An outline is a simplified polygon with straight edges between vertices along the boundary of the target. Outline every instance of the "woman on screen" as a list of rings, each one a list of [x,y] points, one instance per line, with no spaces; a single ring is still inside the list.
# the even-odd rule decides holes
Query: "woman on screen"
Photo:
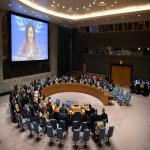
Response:
[[[28,24],[26,27],[25,32],[25,39],[21,48],[19,52],[19,56],[22,57],[23,57],[28,60],[28,59],[30,60],[34,60],[35,58],[35,60],[39,58],[40,56],[40,50],[38,45],[36,41],[35,34],[35,30],[33,25],[32,24]]]

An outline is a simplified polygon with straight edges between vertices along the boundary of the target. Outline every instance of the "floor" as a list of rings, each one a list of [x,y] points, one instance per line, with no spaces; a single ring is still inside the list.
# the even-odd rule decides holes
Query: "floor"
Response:
[[[109,117],[109,125],[115,125],[114,134],[110,141],[110,145],[106,144],[104,140],[102,143],[102,147],[94,142],[92,134],[90,140],[87,145],[86,149],[89,150],[99,150],[97,149],[106,150],[150,150],[150,97],[144,97],[141,95],[134,95],[133,93],[130,106],[124,106],[126,105],[120,106],[115,101],[114,105],[106,106],[106,111]],[[36,140],[36,135],[29,137],[29,131],[25,126],[25,131],[23,132],[17,126],[17,124],[11,122],[8,107],[8,96],[4,96],[0,98],[0,150],[50,150],[48,149],[55,150],[60,150],[58,149],[67,150],[80,149],[84,149],[82,139],[77,143],[78,147],[76,149],[72,140],[72,134],[70,130],[63,142],[63,146],[59,147],[59,141],[54,140],[54,144],[49,143],[50,140],[45,133],[40,140]],[[100,114],[103,105],[100,101],[93,97],[86,94],[69,92],[64,93],[60,93],[50,96],[53,98],[60,98],[62,101],[67,100],[71,100],[72,102],[81,104],[90,103],[95,106]]]

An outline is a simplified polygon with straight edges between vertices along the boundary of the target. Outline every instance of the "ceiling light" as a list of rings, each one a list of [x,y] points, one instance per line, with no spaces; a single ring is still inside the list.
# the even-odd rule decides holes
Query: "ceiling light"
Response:
[[[85,9],[85,5],[83,8]]]
[[[51,7],[54,7],[54,5],[51,5]]]
[[[89,8],[90,7],[93,5],[89,4]]]
[[[138,14],[138,18],[139,17],[142,15]]]
[[[61,4],[57,4],[58,8],[60,5]]]
[[[93,5],[95,5],[95,1],[93,1]]]
[[[86,14],[80,15],[73,15],[75,14],[71,15],[67,14],[58,12],[56,11],[51,10],[40,5],[36,4],[29,0],[17,0],[24,4],[34,9],[44,13],[47,14],[52,15],[56,17],[58,17],[74,20],[78,20],[90,18],[97,17],[112,15],[128,13],[135,12],[150,10],[150,9],[149,5],[137,5],[121,8],[109,10],[103,11],[99,11]]]
[[[7,5],[10,7],[11,7],[11,4]]]
[[[55,1],[51,2],[54,4],[55,4]]]
[[[115,4],[117,4],[117,1],[115,1]]]
[[[73,8],[70,7],[69,9],[71,10]]]
[[[77,11],[79,9],[77,6]]]
[[[148,52],[150,49],[150,48],[147,48]]]
[[[111,7],[115,6],[113,5],[112,3]]]
[[[104,4],[104,2],[102,1],[99,3]]]
[[[65,7],[66,6],[63,6],[63,10]]]

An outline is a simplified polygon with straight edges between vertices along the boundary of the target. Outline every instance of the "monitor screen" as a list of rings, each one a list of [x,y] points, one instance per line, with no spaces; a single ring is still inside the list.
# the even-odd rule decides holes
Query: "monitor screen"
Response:
[[[69,107],[67,108],[71,107],[71,101],[66,101],[66,107]]]
[[[56,105],[60,105],[60,100],[58,99],[56,99]]]
[[[33,19],[13,13],[10,14],[10,18],[11,24],[10,22],[11,32],[11,61],[25,61],[44,60],[48,60],[48,22],[43,21],[32,18]]]

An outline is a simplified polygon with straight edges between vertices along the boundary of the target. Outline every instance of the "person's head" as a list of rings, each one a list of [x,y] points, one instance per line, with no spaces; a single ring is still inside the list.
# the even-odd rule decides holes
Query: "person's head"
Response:
[[[102,113],[105,113],[105,108],[102,108]]]
[[[35,39],[35,30],[33,25],[30,24],[26,26],[26,38],[28,42],[33,42]]]

